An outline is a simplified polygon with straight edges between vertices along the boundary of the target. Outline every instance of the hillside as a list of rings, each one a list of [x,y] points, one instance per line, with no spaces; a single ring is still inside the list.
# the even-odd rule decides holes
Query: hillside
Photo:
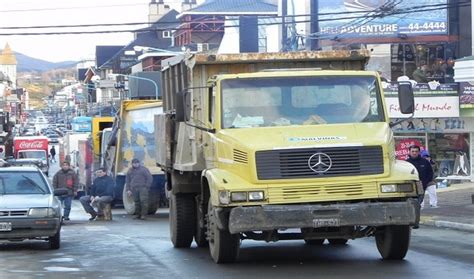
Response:
[[[78,63],[75,61],[51,62],[40,59],[35,58],[25,55],[21,53],[15,52],[15,54],[17,61],[17,72],[30,72],[34,71],[39,72],[62,68],[69,68],[74,66]]]
[[[67,68],[72,67],[78,62],[72,61],[56,62],[56,63],[43,60],[35,58],[19,53],[15,53],[18,64],[17,65],[17,72],[27,72],[36,71],[41,72],[61,68]]]

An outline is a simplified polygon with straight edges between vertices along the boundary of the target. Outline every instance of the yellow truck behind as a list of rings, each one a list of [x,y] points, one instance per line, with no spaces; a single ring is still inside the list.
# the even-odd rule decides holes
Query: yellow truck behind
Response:
[[[241,240],[248,239],[270,241],[300,239],[311,245],[321,244],[327,239],[330,244],[344,244],[350,239],[374,236],[379,252],[384,259],[403,259],[408,249],[411,227],[419,225],[419,214],[417,172],[411,164],[395,159],[394,141],[385,104],[380,78],[377,73],[363,70],[370,56],[367,50],[351,51],[334,51],[281,53],[199,54],[174,57],[163,61],[162,86],[164,113],[155,116],[155,131],[158,142],[157,162],[167,174],[167,189],[170,195],[170,225],[171,239],[175,247],[190,247],[193,237],[198,246],[209,246],[210,254],[216,263],[233,262],[237,258]],[[411,84],[399,84],[400,109],[404,113],[412,113],[414,108]]]

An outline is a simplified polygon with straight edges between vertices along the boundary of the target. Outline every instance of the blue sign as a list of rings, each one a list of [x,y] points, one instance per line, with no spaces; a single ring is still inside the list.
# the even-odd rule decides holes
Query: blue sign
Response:
[[[319,18],[320,34],[323,39],[339,39],[359,37],[391,37],[417,35],[442,35],[447,34],[448,28],[448,19],[446,5],[448,0],[420,0],[416,1],[408,0],[403,0],[392,9],[386,7],[394,1],[388,0],[319,0]],[[371,18],[370,15],[381,15],[384,14],[387,16]],[[390,15],[394,10],[398,13]],[[330,15],[323,15],[328,13],[334,13]],[[428,9],[430,11],[422,11]],[[380,12],[384,9],[384,13]]]

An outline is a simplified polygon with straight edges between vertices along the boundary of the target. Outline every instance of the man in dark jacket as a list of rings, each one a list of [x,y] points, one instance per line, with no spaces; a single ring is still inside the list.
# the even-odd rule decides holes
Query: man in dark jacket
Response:
[[[55,155],[56,155],[56,151],[54,145],[53,145],[50,150],[51,162],[56,162]]]
[[[420,157],[420,147],[415,145],[409,147],[409,156],[406,161],[411,163],[417,169],[418,175],[423,187],[423,191],[427,189],[429,182],[433,181],[433,170],[431,164],[424,158]],[[419,201],[421,205],[424,197],[424,192],[423,194],[419,195]]]
[[[148,200],[149,190],[152,184],[153,178],[149,170],[145,167],[140,165],[140,161],[136,158],[132,160],[132,167],[128,171],[126,177],[126,188],[128,196],[133,196],[134,201],[136,209],[135,211],[137,215],[135,218],[145,220],[147,215],[148,207]]]
[[[106,204],[112,202],[114,194],[115,183],[112,177],[108,176],[105,168],[99,168],[96,172],[97,176],[93,182],[89,195],[84,196],[79,199],[85,211],[91,215],[90,221],[92,221],[98,216],[103,216],[103,210]],[[94,210],[93,206],[97,206],[97,212]]]
[[[74,170],[70,167],[70,163],[68,161],[64,161],[61,165],[61,169],[54,175],[53,180],[53,188],[55,189],[62,188],[66,188],[68,191],[68,195],[64,196],[59,197],[59,198],[63,204],[64,208],[64,212],[63,217],[64,220],[70,220],[69,215],[71,210],[71,206],[73,198],[77,193],[79,182],[78,176]]]

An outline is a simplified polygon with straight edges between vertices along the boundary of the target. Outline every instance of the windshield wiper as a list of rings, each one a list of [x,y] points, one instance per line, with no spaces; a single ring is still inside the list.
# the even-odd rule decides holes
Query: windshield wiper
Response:
[[[30,178],[24,175],[21,176],[23,177],[33,184],[38,190],[39,188],[42,194],[46,194],[46,191],[39,185],[33,180]]]

